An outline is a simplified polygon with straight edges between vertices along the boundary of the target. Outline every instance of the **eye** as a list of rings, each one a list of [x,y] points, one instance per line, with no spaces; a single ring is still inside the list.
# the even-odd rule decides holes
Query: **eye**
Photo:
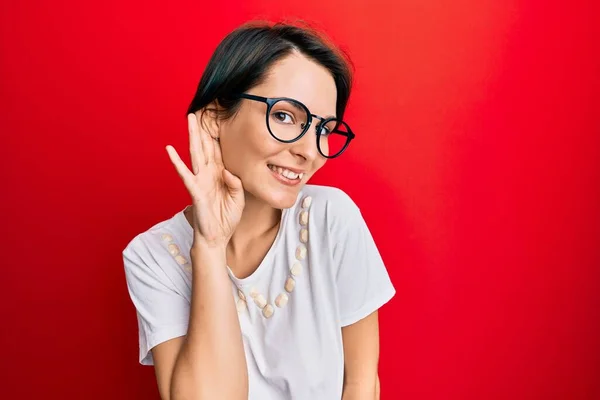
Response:
[[[331,133],[330,129],[326,126],[321,126],[320,129],[320,134],[324,136],[326,136],[330,134]]]
[[[291,115],[285,112],[281,111],[277,111],[272,114],[273,117],[279,122],[287,124],[292,124],[294,123],[293,118]]]

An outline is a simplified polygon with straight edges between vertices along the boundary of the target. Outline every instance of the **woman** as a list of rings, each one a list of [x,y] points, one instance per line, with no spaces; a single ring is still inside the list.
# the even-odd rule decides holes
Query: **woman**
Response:
[[[222,41],[209,62],[188,111],[191,171],[170,145],[166,151],[191,196],[192,204],[134,238],[123,252],[128,289],[137,312],[141,364],[154,366],[162,399],[377,399],[379,340],[377,312],[395,293],[375,244],[357,206],[344,192],[335,188],[305,184],[328,159],[341,155],[355,135],[342,119],[350,92],[351,78],[347,63],[337,50],[317,34],[307,29],[283,24],[239,27]]]

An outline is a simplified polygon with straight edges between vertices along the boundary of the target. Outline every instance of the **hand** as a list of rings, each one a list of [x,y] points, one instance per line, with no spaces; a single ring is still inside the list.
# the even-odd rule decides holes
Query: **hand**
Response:
[[[221,151],[219,142],[211,137],[198,120],[195,114],[191,113],[188,116],[189,141],[192,170],[191,172],[173,147],[168,145],[166,149],[173,164],[191,196],[194,209],[194,244],[203,244],[211,247],[218,246],[226,246],[240,220],[245,203],[243,186],[241,180],[226,169],[223,164]]]

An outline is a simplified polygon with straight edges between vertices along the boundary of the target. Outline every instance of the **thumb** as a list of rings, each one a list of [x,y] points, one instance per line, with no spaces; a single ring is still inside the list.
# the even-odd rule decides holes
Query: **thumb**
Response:
[[[224,181],[228,188],[232,196],[235,197],[243,193],[243,188],[241,180],[226,169],[224,167],[223,172],[223,177]]]

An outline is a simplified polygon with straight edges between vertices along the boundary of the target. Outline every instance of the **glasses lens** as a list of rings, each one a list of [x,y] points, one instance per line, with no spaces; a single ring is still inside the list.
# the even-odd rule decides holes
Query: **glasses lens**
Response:
[[[308,120],[308,115],[306,109],[296,102],[287,100],[280,100],[272,105],[268,119],[269,128],[272,134],[280,140],[285,141],[290,141],[301,135]]]
[[[334,157],[340,154],[345,148],[349,140],[348,133],[349,129],[346,123],[340,120],[332,119],[328,119],[320,128],[321,130],[319,140],[320,151],[327,157]]]

